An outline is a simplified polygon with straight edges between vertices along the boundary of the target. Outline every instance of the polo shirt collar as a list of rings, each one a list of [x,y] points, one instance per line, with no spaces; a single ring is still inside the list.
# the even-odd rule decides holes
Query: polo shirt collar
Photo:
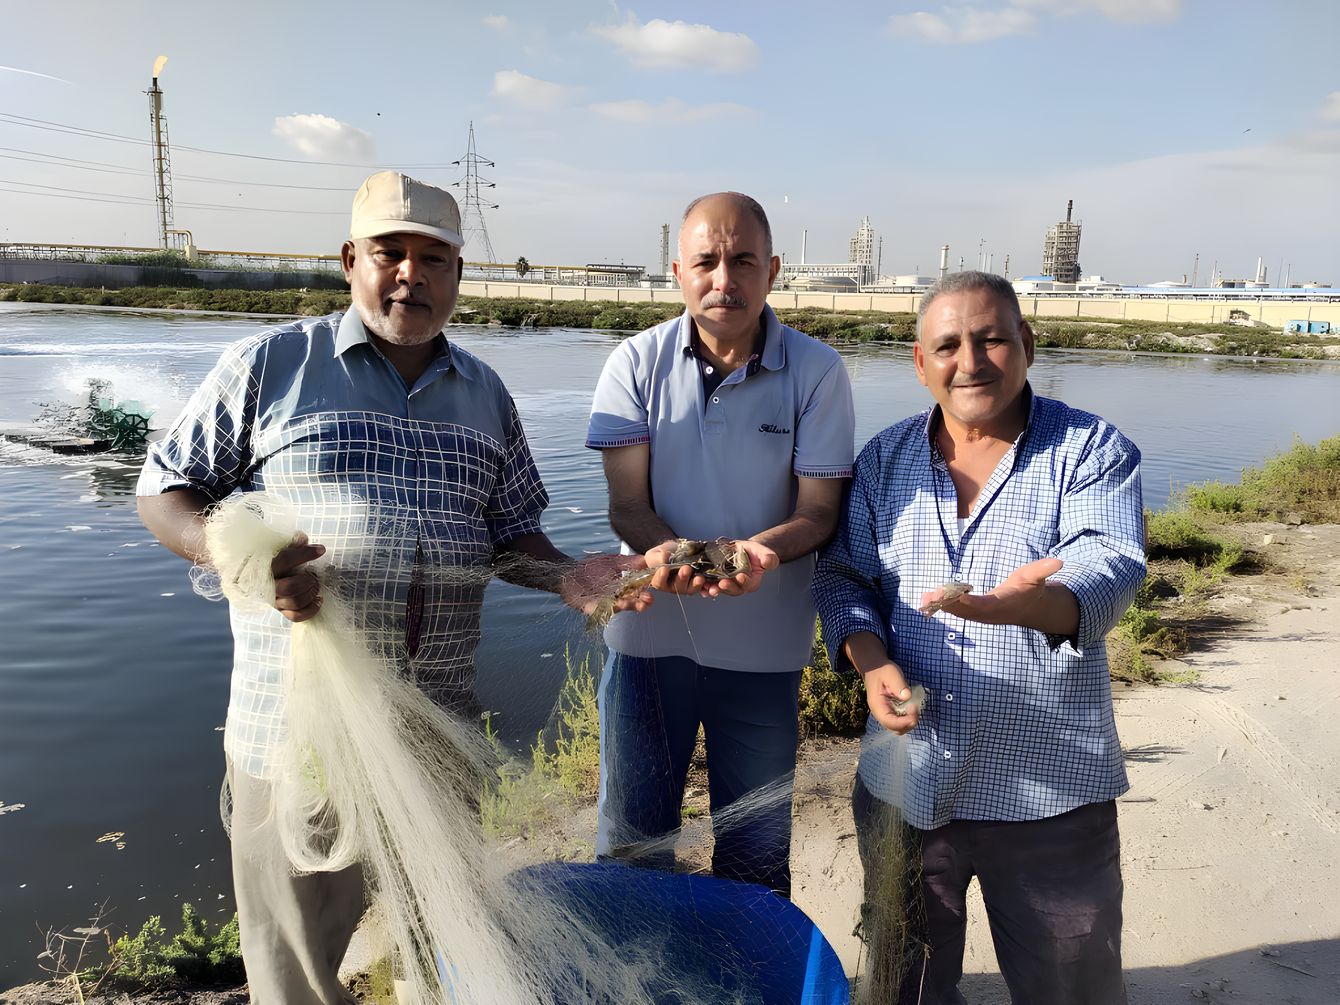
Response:
[[[760,367],[775,371],[783,369],[785,365],[785,349],[782,326],[771,306],[765,303],[761,318],[765,332],[764,348],[760,358]],[[686,307],[680,319],[677,341],[680,355],[690,359],[694,358],[693,345],[695,325]]]
[[[356,308],[352,305],[345,313],[339,324],[334,345],[334,356],[338,358],[355,345],[364,344],[382,359],[386,358],[372,341]],[[452,363],[449,343],[441,332],[435,336],[436,350],[434,360],[428,372],[437,374],[444,373],[452,368]]]

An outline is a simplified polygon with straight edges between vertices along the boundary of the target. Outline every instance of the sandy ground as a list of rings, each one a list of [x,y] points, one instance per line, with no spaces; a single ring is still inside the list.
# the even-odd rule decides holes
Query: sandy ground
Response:
[[[1131,1005],[1196,1002],[1320,1005],[1340,1002],[1340,724],[1340,526],[1254,525],[1238,531],[1255,547],[1270,533],[1268,574],[1232,578],[1208,602],[1183,664],[1201,675],[1193,686],[1114,686],[1117,721],[1132,788],[1119,802],[1126,890],[1123,952]],[[798,771],[793,843],[794,900],[814,919],[836,948],[849,974],[858,972],[861,946],[853,934],[862,881],[848,796],[859,750],[857,741],[820,739],[805,744]],[[962,991],[972,1005],[1010,1001],[997,968],[981,901],[973,887]],[[705,816],[687,821],[680,851],[688,866],[705,864],[710,824]],[[64,1002],[66,991],[39,985],[0,994],[0,1003]],[[174,991],[155,1000],[192,1005],[246,1005],[245,988],[221,1000]],[[594,806],[567,820],[562,840],[594,841]],[[343,968],[350,973],[369,962],[366,939],[357,938]],[[705,780],[691,775],[687,803],[705,807]]]

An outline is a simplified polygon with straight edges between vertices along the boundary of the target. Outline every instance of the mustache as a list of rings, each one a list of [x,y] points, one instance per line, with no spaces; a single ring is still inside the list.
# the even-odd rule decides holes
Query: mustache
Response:
[[[709,293],[701,302],[700,309],[707,309],[724,306],[747,308],[749,304],[745,298],[721,292]]]

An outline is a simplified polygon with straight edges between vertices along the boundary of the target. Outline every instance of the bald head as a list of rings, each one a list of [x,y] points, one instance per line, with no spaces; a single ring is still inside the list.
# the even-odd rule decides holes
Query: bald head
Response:
[[[742,193],[731,191],[727,191],[701,196],[693,200],[686,208],[682,216],[679,240],[679,252],[682,259],[683,252],[683,235],[691,217],[699,208],[706,209],[722,202],[732,205],[738,210],[751,215],[762,229],[766,254],[769,259],[772,255],[772,241],[770,225],[763,207],[754,199]]]

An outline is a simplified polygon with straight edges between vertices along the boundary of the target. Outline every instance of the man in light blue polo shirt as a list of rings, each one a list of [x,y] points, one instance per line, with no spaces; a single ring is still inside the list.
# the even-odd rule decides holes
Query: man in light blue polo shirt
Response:
[[[601,681],[601,782],[597,854],[662,868],[671,866],[685,780],[700,722],[705,732],[714,833],[713,874],[756,883],[788,896],[792,780],[798,736],[797,698],[800,675],[811,654],[815,610],[808,591],[817,549],[833,535],[853,457],[854,416],[849,379],[837,351],[781,324],[765,300],[780,267],[763,207],[740,193],[720,193],[696,199],[685,212],[674,269],[687,305],[684,315],[627,340],[609,357],[596,391],[586,445],[602,450],[610,497],[610,521],[630,554],[645,553],[649,566],[664,563],[677,538],[737,540],[750,554],[753,572],[711,583],[685,569],[659,572],[652,585],[665,593],[644,613],[615,615],[605,634],[611,653]]]

